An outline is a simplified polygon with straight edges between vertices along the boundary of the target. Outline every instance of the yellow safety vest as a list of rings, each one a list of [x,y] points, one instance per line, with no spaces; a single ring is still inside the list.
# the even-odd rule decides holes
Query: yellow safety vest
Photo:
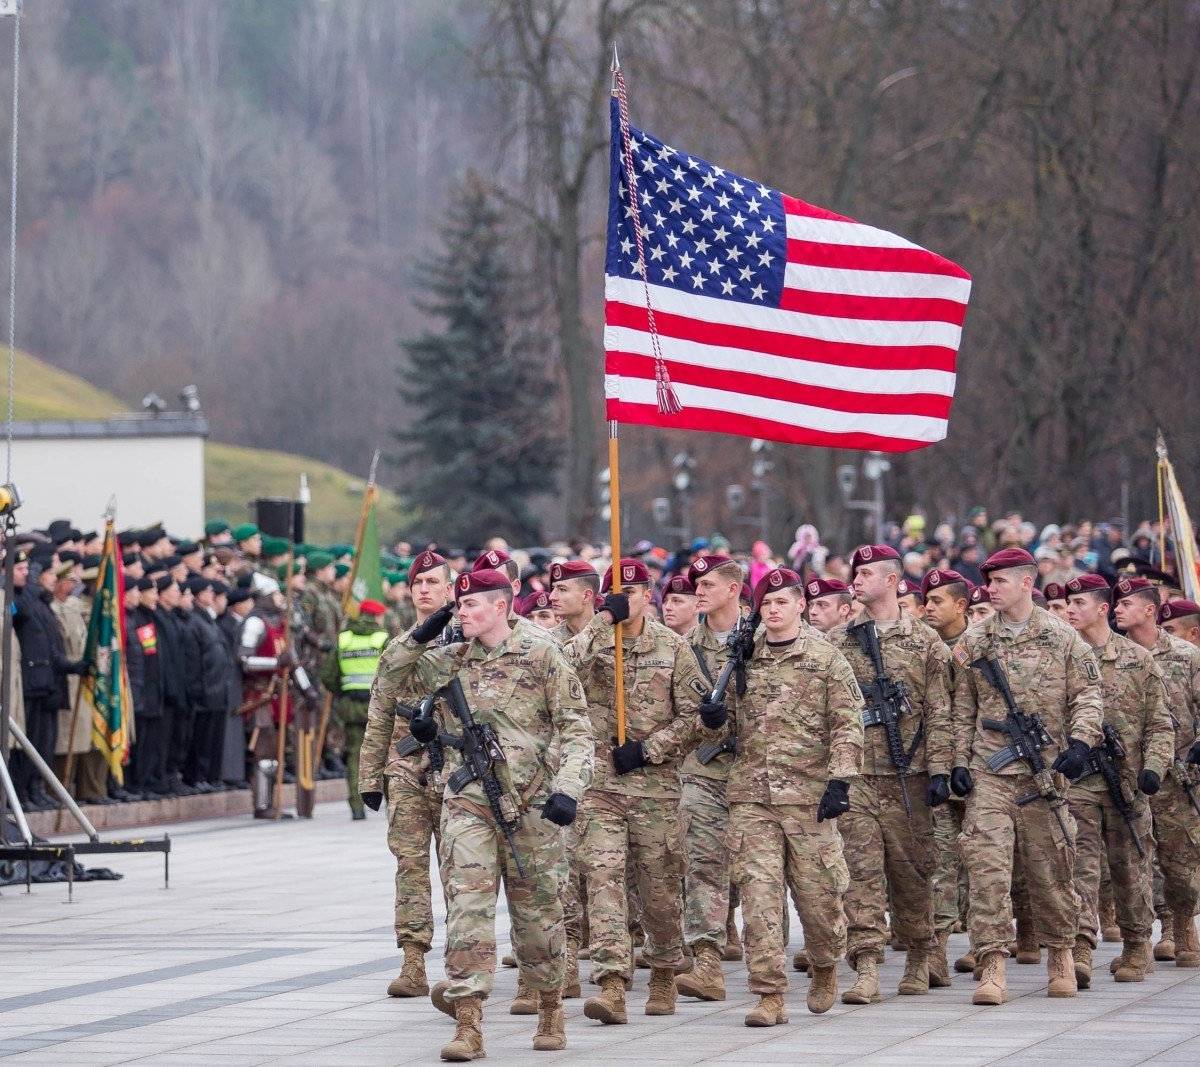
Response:
[[[382,651],[389,638],[387,631],[383,629],[365,634],[356,633],[350,630],[343,630],[338,637],[338,653],[342,692],[366,692],[370,690],[379,665]]]

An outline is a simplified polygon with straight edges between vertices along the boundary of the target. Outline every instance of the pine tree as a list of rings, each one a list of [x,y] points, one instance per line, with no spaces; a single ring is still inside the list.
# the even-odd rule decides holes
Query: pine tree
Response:
[[[480,179],[473,177],[467,179],[441,232],[442,249],[420,267],[417,283],[426,296],[420,307],[443,322],[441,330],[402,342],[408,363],[401,366],[401,395],[417,412],[410,429],[397,434],[412,472],[403,493],[422,513],[422,529],[442,543],[476,544],[498,534],[519,545],[537,542],[540,526],[531,508],[532,497],[553,491],[559,441],[555,432],[551,385],[516,293],[501,219]]]

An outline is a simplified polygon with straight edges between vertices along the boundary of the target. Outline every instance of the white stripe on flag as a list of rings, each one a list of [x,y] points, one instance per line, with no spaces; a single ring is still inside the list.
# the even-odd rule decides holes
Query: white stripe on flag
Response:
[[[793,289],[865,297],[926,298],[944,299],[963,304],[967,303],[971,287],[971,280],[947,275],[875,270],[858,270],[817,266],[798,263],[788,263],[785,268],[784,286]]]
[[[901,248],[925,250],[920,246],[893,233],[855,222],[845,222],[788,213],[786,217],[787,237],[791,239],[830,244],[872,247]]]

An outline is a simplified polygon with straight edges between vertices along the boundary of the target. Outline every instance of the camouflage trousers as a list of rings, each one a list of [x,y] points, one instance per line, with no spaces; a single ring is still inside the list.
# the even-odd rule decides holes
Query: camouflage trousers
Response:
[[[626,871],[636,890],[640,906],[639,918],[647,940],[642,955],[652,967],[673,968],[682,963],[680,878],[682,874],[678,821],[673,800],[625,796],[615,792],[588,790],[579,809],[580,839],[577,859],[586,879],[592,972],[596,981],[612,974],[630,978],[632,968]]]
[[[816,822],[816,805],[766,805],[734,802],[730,814],[729,849],[734,880],[740,890],[744,927],[743,931],[750,992],[761,995],[781,994],[788,990],[785,919],[787,909],[786,890],[790,885],[803,930],[805,947],[812,966],[834,966],[846,949],[846,923],[842,900],[850,879],[835,821]]]
[[[1162,873],[1162,896],[1166,912],[1183,917],[1195,915],[1200,905],[1200,815],[1191,807],[1186,791],[1169,775],[1163,782],[1159,793],[1150,799],[1157,864]]]
[[[936,854],[936,865],[933,877],[934,927],[936,932],[950,931],[965,918],[968,896],[968,887],[965,868],[962,862],[959,840],[966,806],[960,801],[952,800],[932,810],[933,837]]]
[[[345,745],[343,757],[347,770],[349,804],[352,811],[363,811],[363,804],[359,791],[359,758],[365,732],[365,724],[345,724]]]
[[[1052,948],[1073,947],[1081,902],[1073,884],[1075,826],[1066,803],[1059,806],[1069,833],[1066,841],[1052,807],[1040,798],[1025,804],[1018,802],[1038,792],[1031,775],[1001,775],[979,772],[975,789],[969,797],[960,841],[970,883],[969,911],[971,944],[979,955],[1006,951],[1013,938],[1012,888],[1015,859],[1020,861],[1040,943]]]
[[[838,821],[851,882],[843,900],[848,928],[846,956],[852,966],[860,955],[882,961],[887,940],[886,916],[891,899],[894,933],[906,945],[928,945],[933,935],[931,880],[935,864],[931,812],[924,802],[928,779],[923,773],[905,778],[912,809],[911,820],[904,810],[899,779],[893,776],[865,775],[851,780],[849,809]]]
[[[424,780],[414,771],[385,777],[388,819],[388,846],[396,860],[395,889],[395,931],[398,946],[407,941],[415,942],[426,952],[431,947],[433,935],[430,876],[430,844],[432,838],[440,846],[443,785],[433,775]],[[349,766],[357,768],[357,759]]]
[[[578,860],[579,834],[580,825],[578,820],[565,829],[564,837],[568,866],[568,874],[563,894],[563,907],[566,937],[569,944],[578,948],[583,942],[585,908],[584,903],[586,891]]]
[[[1080,898],[1077,935],[1096,947],[1102,856],[1107,857],[1118,925],[1125,942],[1144,942],[1150,940],[1154,919],[1149,855],[1151,846],[1151,822],[1147,800],[1136,793],[1131,803],[1135,816],[1135,829],[1147,858],[1139,857],[1128,828],[1107,793],[1072,788],[1068,795],[1069,807],[1077,825],[1074,870],[1075,889]]]
[[[683,778],[678,813],[686,866],[684,877],[684,940],[693,951],[704,942],[723,952],[726,945],[726,924],[730,909],[730,878],[727,839],[729,808],[725,795],[726,781],[696,776]]]
[[[500,885],[503,880],[509,911],[514,952],[520,963],[521,975],[534,990],[558,989],[564,978],[566,942],[561,894],[568,875],[564,836],[559,827],[539,816],[546,794],[540,794],[530,804],[514,837],[527,876],[517,875],[508,841],[496,827],[487,809],[461,797],[445,801],[442,813],[441,874],[447,900],[446,971],[450,984],[445,993],[449,1000],[475,995],[487,997],[492,990],[496,963],[496,904]]]

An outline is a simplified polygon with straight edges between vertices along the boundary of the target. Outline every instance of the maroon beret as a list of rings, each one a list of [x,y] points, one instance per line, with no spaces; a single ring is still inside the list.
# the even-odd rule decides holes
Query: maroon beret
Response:
[[[748,604],[752,603],[753,597],[753,591],[750,586],[748,580],[743,580],[739,594],[740,601]]]
[[[1067,594],[1065,585],[1061,583],[1049,583],[1044,587],[1043,594],[1047,602],[1067,599]]]
[[[910,595],[916,595],[916,591],[908,579],[902,577],[897,584],[897,596],[902,597]]]
[[[1168,601],[1160,608],[1157,620],[1161,623],[1167,620],[1180,618],[1188,616],[1200,615],[1200,606],[1194,600],[1180,598]]]
[[[514,612],[523,617],[528,617],[536,610],[550,610],[549,594],[543,590],[538,590],[518,599],[514,604]]]
[[[1113,588],[1112,597],[1114,603],[1126,597],[1143,590],[1157,588],[1154,584],[1144,577],[1123,577],[1118,580]]]
[[[732,561],[731,557],[721,554],[704,554],[695,558],[688,569],[687,576],[694,587],[700,577]]]
[[[695,590],[692,584],[686,576],[681,574],[677,574],[672,577],[667,584],[664,590],[664,595],[668,594],[695,595]]]
[[[511,582],[504,573],[493,569],[481,569],[461,574],[455,582],[455,595],[456,601],[468,595],[499,590],[512,590]]]
[[[1025,550],[1016,548],[1005,548],[991,554],[980,567],[981,574],[986,575],[991,572],[1016,567],[1036,567],[1036,562],[1033,556]]]
[[[850,571],[852,578],[860,565],[886,560],[900,561],[900,557],[898,552],[890,546],[885,544],[877,544],[875,545],[863,545],[856,549],[851,559],[850,566]]]
[[[1034,587],[1031,592],[1033,601],[1040,606],[1045,607],[1047,603],[1046,597],[1042,591]]]
[[[1066,584],[1067,595],[1072,595],[1092,591],[1102,591],[1108,594],[1109,588],[1108,582],[1101,576],[1097,574],[1084,574],[1069,580]]]
[[[807,583],[806,592],[809,601],[829,595],[844,594],[850,594],[850,589],[846,584],[837,579],[827,578],[814,578]]]
[[[990,603],[991,600],[989,591],[983,586],[976,586],[971,591],[969,599],[971,605],[983,603]]]
[[[585,560],[569,560],[564,562],[556,562],[551,566],[549,575],[551,588],[555,582],[576,578],[596,575],[595,568]]]
[[[511,558],[507,553],[499,550],[488,550],[480,555],[474,562],[472,566],[473,571],[488,569],[497,570],[503,565],[509,562]]]
[[[951,569],[935,569],[928,572],[924,577],[921,584],[921,594],[923,598],[928,596],[929,590],[953,584],[961,584],[968,585],[966,578],[958,572]]]
[[[767,593],[774,592],[787,588],[801,586],[803,581],[799,574],[790,569],[779,567],[771,570],[764,574],[755,586],[753,592],[753,604],[756,611],[760,610],[763,599]]]
[[[407,582],[411,588],[416,575],[438,567],[447,565],[447,560],[439,554],[431,550],[425,550],[413,559],[407,577]]]
[[[650,573],[642,561],[626,557],[621,559],[621,571],[620,578],[622,586],[635,585],[649,585],[651,582]],[[612,585],[612,566],[605,571],[601,584],[601,591],[608,592]]]

